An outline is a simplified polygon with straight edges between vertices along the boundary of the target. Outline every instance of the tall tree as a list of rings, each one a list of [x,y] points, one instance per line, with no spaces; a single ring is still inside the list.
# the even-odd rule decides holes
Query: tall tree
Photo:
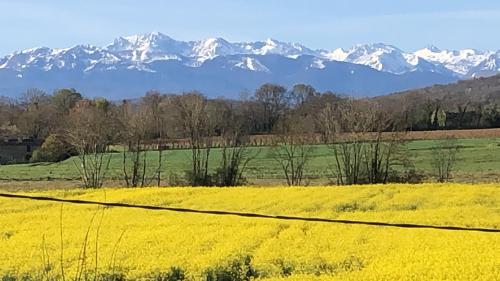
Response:
[[[174,100],[175,107],[177,116],[176,120],[181,124],[184,134],[188,137],[190,144],[192,157],[191,160],[192,167],[188,174],[191,185],[195,186],[212,185],[212,180],[209,173],[209,161],[214,133],[213,111],[211,112],[207,101],[205,97],[199,93],[195,92],[189,92],[177,97]]]
[[[278,121],[286,112],[289,106],[290,101],[289,96],[285,87],[279,85],[273,84],[268,83],[261,86],[255,93],[255,99],[260,105],[262,107],[265,121],[264,130],[267,132],[271,132],[273,128]]]
[[[312,133],[310,123],[300,116],[298,115],[293,115],[281,121],[279,124],[274,137],[274,145],[272,148],[270,153],[272,158],[278,163],[286,179],[289,186],[296,186],[304,184],[304,180],[306,177],[305,173],[309,162],[315,149],[315,148],[312,144]]]
[[[116,143],[118,132],[122,131],[116,111],[104,100],[100,99],[95,101],[85,100],[80,101],[70,113],[68,118],[68,122],[65,135],[68,141],[76,150],[78,154],[78,160],[74,159],[74,163],[81,177],[84,186],[88,188],[97,188],[102,187],[109,167],[109,163],[111,156],[108,152],[109,145]]]
[[[248,146],[248,140],[247,131],[244,125],[244,117],[238,114],[238,113],[232,105],[226,102],[218,104],[219,117],[220,138],[221,160],[216,172],[216,184],[220,186],[236,186],[244,183],[244,178],[243,174],[245,171],[249,162],[257,156],[258,152],[250,153]]]
[[[65,115],[69,113],[70,110],[74,108],[79,101],[83,99],[82,95],[72,88],[68,89],[62,89],[56,90],[52,96],[52,102],[58,112]]]
[[[20,99],[22,110],[17,119],[18,128],[24,137],[31,137],[37,139],[43,139],[50,134],[61,120],[55,116],[56,111],[51,102],[51,97],[44,92],[37,89],[30,89],[24,93]]]

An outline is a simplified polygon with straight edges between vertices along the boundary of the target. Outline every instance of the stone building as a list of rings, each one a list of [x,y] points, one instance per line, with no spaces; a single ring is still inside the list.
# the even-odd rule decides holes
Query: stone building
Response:
[[[34,150],[40,147],[41,142],[36,140],[30,139],[17,139],[13,138],[7,139],[0,139],[0,164],[2,165],[6,164],[23,163],[27,163],[31,158]]]

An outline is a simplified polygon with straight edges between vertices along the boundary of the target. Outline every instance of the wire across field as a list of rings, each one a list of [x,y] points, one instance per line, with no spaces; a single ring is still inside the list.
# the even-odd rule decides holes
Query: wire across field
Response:
[[[194,213],[157,212],[132,208],[112,208],[20,199],[0,198],[0,276],[36,274],[49,263],[51,276],[59,277],[61,264],[68,276],[73,276],[78,267],[83,242],[87,241],[87,264],[93,269],[96,263],[99,272],[121,271],[128,279],[147,278],[176,268],[185,273],[187,280],[203,280],[210,272],[234,269],[235,263],[249,269],[259,278],[265,280],[289,279],[295,280],[495,280],[500,274],[500,234],[462,231],[446,231],[435,229],[397,228],[284,220],[285,221]],[[500,186],[496,185],[407,185],[289,188],[170,188],[78,190],[23,193],[29,196],[43,196],[81,200],[202,210],[226,210],[231,212],[269,214],[299,217],[315,217],[336,220],[367,221],[430,225],[450,225],[468,228],[500,229]],[[63,263],[59,262],[63,248]]]
[[[500,234],[500,229],[468,227],[431,225],[408,223],[393,223],[369,221],[361,221],[340,219],[333,219],[313,217],[288,216],[284,215],[275,215],[217,210],[205,210],[164,206],[142,205],[125,203],[111,202],[94,201],[75,199],[68,199],[43,196],[22,195],[22,194],[0,193],[0,197],[4,198],[51,202],[66,203],[84,205],[91,205],[107,207],[114,207],[146,210],[155,211],[166,211],[182,213],[189,213],[224,216],[232,216],[252,218],[270,219],[288,221],[317,222],[357,225],[364,225],[384,227],[411,228],[421,228],[445,230],[460,231],[494,232]]]

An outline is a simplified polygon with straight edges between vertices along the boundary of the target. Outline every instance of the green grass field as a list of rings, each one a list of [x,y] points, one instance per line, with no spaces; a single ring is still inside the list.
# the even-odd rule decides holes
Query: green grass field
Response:
[[[482,138],[484,139],[462,139],[458,141],[462,148],[459,155],[460,160],[457,162],[454,177],[456,181],[465,182],[500,182],[500,139]],[[4,181],[43,181],[66,180],[78,180],[79,176],[75,164],[75,157],[59,163],[46,163],[7,165],[0,167],[0,179]],[[245,176],[250,184],[277,184],[284,183],[284,178],[278,165],[269,154],[269,146],[260,148],[250,148],[250,153],[258,155],[249,164]],[[307,168],[306,173],[311,184],[325,184],[330,181],[331,171],[331,164],[333,160],[331,152],[327,146],[320,145],[315,147],[314,154]],[[432,140],[420,140],[409,142],[406,146],[406,154],[414,163],[416,169],[427,174],[431,174],[432,149],[436,141]],[[165,184],[173,184],[168,182],[167,178],[183,178],[184,172],[190,168],[190,150],[173,150],[164,152],[163,174],[166,180]],[[117,181],[122,179],[122,153],[111,153],[110,169],[106,178]],[[212,156],[213,167],[216,167],[221,153],[218,149],[213,149]],[[158,152],[151,151],[147,153],[148,160],[153,164],[157,163]]]

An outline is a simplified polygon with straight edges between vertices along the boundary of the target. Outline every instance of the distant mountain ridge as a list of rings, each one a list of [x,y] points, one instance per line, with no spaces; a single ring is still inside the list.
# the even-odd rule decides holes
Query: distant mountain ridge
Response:
[[[260,84],[267,82],[279,83],[288,86],[297,83],[306,83],[314,85],[320,90],[330,90],[358,96],[370,96],[383,94],[480,76],[489,76],[500,73],[500,51],[479,51],[471,49],[455,51],[441,50],[432,46],[412,53],[403,51],[396,47],[380,43],[374,44],[357,45],[349,49],[315,50],[298,43],[287,43],[272,39],[254,42],[229,42],[222,38],[212,38],[196,41],[178,41],[158,32],[120,37],[105,47],[81,45],[63,49],[54,49],[45,47],[29,49],[12,53],[0,59],[0,95],[15,96],[31,86],[47,90],[64,87],[74,87],[91,96],[99,95],[114,98],[139,96],[151,88],[167,92],[198,90],[213,96],[223,96],[236,97],[241,91],[252,91]]]

